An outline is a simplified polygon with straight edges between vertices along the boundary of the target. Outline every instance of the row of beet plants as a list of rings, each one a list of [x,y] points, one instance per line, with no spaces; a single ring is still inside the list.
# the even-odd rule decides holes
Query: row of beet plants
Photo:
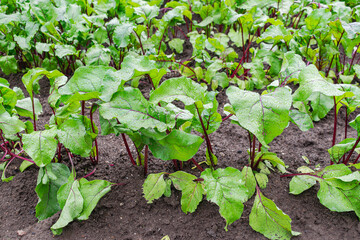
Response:
[[[128,66],[120,70],[103,66],[90,66],[78,68],[70,79],[58,71],[49,71],[37,68],[30,71],[21,78],[29,95],[26,99],[19,88],[10,89],[6,80],[2,79],[1,91],[2,95],[1,127],[3,181],[10,181],[13,177],[6,177],[6,169],[14,159],[24,160],[21,170],[34,163],[40,168],[36,190],[39,200],[35,214],[41,221],[62,210],[59,220],[51,228],[56,235],[72,220],[86,220],[101,197],[108,192],[113,184],[103,180],[88,181],[84,178],[77,179],[72,159],[74,154],[90,158],[96,164],[100,155],[96,138],[99,131],[93,120],[94,114],[98,110],[102,135],[112,134],[121,135],[128,146],[125,135],[131,139],[137,150],[137,162],[147,170],[149,150],[154,157],[164,160],[192,161],[202,173],[198,176],[183,172],[150,174],[143,185],[144,197],[150,202],[164,195],[170,196],[171,184],[182,193],[181,206],[185,213],[194,212],[205,194],[206,199],[218,205],[220,214],[226,219],[226,227],[241,217],[244,203],[255,195],[254,205],[250,217],[250,225],[270,239],[279,236],[286,238],[299,234],[291,230],[291,219],[260,191],[266,187],[270,171],[275,167],[286,174],[285,162],[269,151],[269,145],[275,137],[281,134],[291,121],[304,131],[312,128],[314,116],[327,114],[316,99],[326,99],[337,114],[341,106],[346,106],[349,113],[355,110],[359,103],[359,89],[354,85],[329,83],[313,65],[307,66],[296,61],[289,65],[284,63],[283,71],[296,66],[299,72],[292,80],[299,83],[299,88],[294,92],[282,82],[276,81],[260,94],[231,86],[226,91],[230,104],[225,106],[226,118],[222,119],[218,110],[217,93],[185,77],[168,79],[163,82],[152,82],[153,89],[147,100],[140,90],[130,85],[132,79],[150,74],[156,67],[156,63],[143,56],[130,56],[123,60]],[[298,194],[314,185],[316,181],[320,182],[319,198],[321,203],[335,211],[359,211],[357,197],[359,174],[349,166],[356,166],[350,159],[360,140],[347,138],[329,149],[332,165],[321,170],[312,171],[308,168],[300,168],[290,185],[291,193]],[[247,130],[249,135],[249,164],[240,171],[234,168],[216,169],[218,160],[212,149],[211,134],[217,130],[222,122],[229,118],[235,124]],[[35,97],[39,90],[39,80],[45,76],[49,81],[51,86],[48,102],[54,113],[46,126],[37,126],[37,119],[42,110],[39,100]],[[204,142],[206,147],[206,162],[209,167],[204,170],[193,157]],[[67,153],[71,169],[60,162],[62,149]],[[359,130],[358,117],[349,124]],[[127,148],[132,165],[136,163],[128,147]],[[184,107],[178,107],[174,100],[182,101]],[[19,117],[30,117],[33,121],[22,121]],[[292,52],[293,58],[301,58]],[[337,123],[335,113],[334,132]]]
[[[165,2],[161,0],[147,1],[115,1],[111,0],[86,2],[69,0],[59,0],[53,1],[39,0],[4,2],[0,11],[0,67],[5,74],[21,71],[28,68],[41,67],[49,71],[56,69],[70,77],[78,67],[89,65],[105,65],[120,69],[125,56],[134,53],[151,56],[167,68],[179,68],[182,74],[212,86],[215,90],[218,86],[225,88],[231,83],[235,83],[246,89],[263,88],[279,76],[284,55],[287,51],[293,51],[298,54],[307,62],[313,64],[327,76],[341,83],[350,83],[360,71],[359,62],[355,60],[359,51],[360,42],[358,22],[360,18],[359,7],[350,2],[326,1],[319,3],[310,0],[292,1],[212,1],[186,0]],[[177,60],[174,56],[183,53],[185,43],[192,45],[192,55],[187,59]],[[239,58],[239,51],[243,55]]]

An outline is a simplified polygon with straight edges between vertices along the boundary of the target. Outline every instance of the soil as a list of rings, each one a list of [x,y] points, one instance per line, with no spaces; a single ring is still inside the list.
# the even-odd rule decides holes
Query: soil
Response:
[[[142,195],[142,185],[144,181],[143,168],[132,166],[120,136],[99,136],[100,163],[96,166],[96,172],[87,179],[103,179],[116,183],[124,183],[124,185],[113,186],[110,192],[102,198],[88,220],[82,222],[76,221],[68,225],[60,236],[53,236],[49,228],[57,220],[59,213],[47,220],[38,222],[35,216],[35,208],[37,201],[35,190],[38,168],[33,166],[21,173],[18,169],[20,162],[11,165],[6,176],[15,175],[14,180],[8,183],[0,183],[0,239],[86,239],[140,239],[159,240],[167,234],[171,240],[212,239],[265,239],[262,235],[254,231],[249,225],[248,218],[254,198],[247,202],[241,219],[229,226],[229,232],[224,230],[225,222],[219,213],[216,205],[204,200],[195,212],[187,215],[182,212],[180,204],[181,193],[173,189],[171,197],[164,197],[148,205]],[[274,201],[278,207],[291,217],[293,230],[301,232],[300,236],[293,239],[357,239],[360,235],[360,224],[354,212],[340,213],[332,212],[320,204],[316,196],[318,187],[311,188],[299,196],[295,196],[288,193],[289,178],[280,178],[281,173],[273,172],[269,177],[269,183],[263,194]],[[293,123],[271,143],[271,150],[277,153],[288,166],[288,172],[295,172],[298,167],[305,164],[302,156],[309,157],[311,166],[319,165],[324,166],[329,165],[329,156],[326,150],[331,146],[333,122],[333,112],[314,126],[309,132],[301,132]],[[219,168],[230,166],[240,169],[247,164],[247,152],[248,145],[247,132],[225,120],[217,132],[210,135],[215,152],[219,160]],[[46,102],[49,87],[47,81],[41,81],[41,93],[39,97],[45,109],[38,122],[39,126],[46,124],[51,115],[51,111]],[[150,157],[149,173],[156,173],[162,171],[173,172],[175,170],[171,161],[166,162]],[[77,158],[75,161],[78,177],[83,176],[94,169],[89,159]],[[9,80],[12,87],[17,86],[22,88],[21,73],[8,76],[0,75]],[[343,138],[344,112],[340,111],[338,131],[338,142]],[[220,91],[218,98],[220,105],[219,113],[223,113],[222,109],[227,100],[225,93]],[[194,158],[199,162],[205,159],[205,144]],[[184,170],[200,175],[199,171],[191,169],[192,165],[184,163]],[[350,131],[349,136],[355,136],[356,132]],[[136,150],[132,147],[133,155]]]

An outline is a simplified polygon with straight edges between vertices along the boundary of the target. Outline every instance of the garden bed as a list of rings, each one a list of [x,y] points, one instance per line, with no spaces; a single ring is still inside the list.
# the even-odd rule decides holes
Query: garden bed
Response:
[[[229,232],[224,230],[224,219],[219,215],[218,206],[203,200],[196,212],[189,214],[183,214],[180,204],[181,193],[173,189],[171,198],[164,197],[148,205],[142,194],[142,185],[145,179],[142,167],[135,167],[131,165],[121,138],[113,135],[99,136],[99,142],[101,158],[94,174],[87,179],[103,179],[124,185],[114,186],[110,192],[102,198],[88,220],[83,222],[75,221],[65,228],[62,234],[54,239],[149,239],[159,240],[167,234],[171,240],[200,239],[266,239],[262,235],[252,230],[248,223],[248,219],[254,196],[249,202],[245,203],[244,213],[240,219],[229,226]],[[273,200],[279,208],[291,217],[293,230],[301,232],[300,236],[293,239],[356,239],[360,233],[360,224],[354,212],[346,213],[331,212],[321,204],[315,196],[318,188],[311,188],[299,196],[290,195],[288,189],[290,178],[280,178],[280,173],[274,172],[269,177],[269,182],[267,188],[263,190],[264,195]],[[9,170],[8,175],[15,174],[14,180],[8,183],[0,183],[0,223],[0,239],[49,239],[53,236],[49,228],[55,223],[60,214],[55,215],[49,219],[39,222],[35,216],[35,207],[37,203],[37,197],[35,191],[38,167],[31,167],[22,173],[18,171],[19,164],[13,164]],[[329,158],[327,150],[330,146],[332,136],[333,114],[330,113],[326,118],[315,124],[314,128],[307,132],[302,132],[292,122],[283,134],[275,139],[271,144],[271,150],[277,153],[289,167],[287,171],[296,172],[297,167],[305,163],[301,156],[309,157],[311,166],[328,164]],[[214,145],[214,150],[219,159],[219,167],[229,166],[240,169],[248,162],[246,131],[228,121],[224,121],[216,133],[210,135]],[[149,167],[149,173],[155,173],[163,171],[174,172],[172,161],[165,162],[154,158],[150,156]],[[79,178],[94,169],[90,160],[83,158],[76,158],[75,163]],[[8,76],[0,76],[9,79],[12,86],[22,87],[21,74],[15,74]],[[46,81],[42,81],[40,101],[46,103],[49,86]],[[51,115],[50,108],[45,108],[39,119],[39,125],[44,125]],[[228,100],[222,91],[218,96],[221,113],[224,103]],[[205,143],[195,157],[199,162],[204,160]],[[192,164],[185,164],[184,170],[199,175],[199,171],[191,169]],[[344,116],[340,113],[338,126],[344,127]],[[338,137],[344,137],[338,132]],[[354,130],[350,136],[355,134]],[[67,160],[63,162],[68,164]]]
[[[352,1],[325,1],[183,0],[59,1],[36,0],[32,1],[0,1],[0,164],[1,179],[0,188],[0,239],[187,239],[356,239],[360,234],[360,147],[360,91],[359,87],[360,65],[360,7]]]

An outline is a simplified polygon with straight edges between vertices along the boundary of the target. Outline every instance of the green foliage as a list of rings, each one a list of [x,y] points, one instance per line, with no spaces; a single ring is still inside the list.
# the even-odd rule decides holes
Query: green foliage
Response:
[[[39,170],[36,192],[40,198],[35,212],[39,220],[44,220],[62,209],[59,220],[51,227],[55,235],[72,221],[87,219],[101,197],[109,191],[112,184],[103,180],[76,179],[74,169],[71,174],[66,166],[57,162],[61,157],[61,149],[65,148],[69,160],[73,165],[73,154],[88,157],[96,164],[100,155],[97,139],[98,134],[128,135],[137,150],[137,162],[146,166],[149,154],[143,154],[143,148],[151,151],[151,157],[167,160],[192,161],[205,141],[205,159],[210,168],[204,170],[200,177],[184,172],[149,174],[143,185],[144,198],[150,203],[164,195],[169,197],[173,187],[181,192],[181,207],[184,213],[193,213],[206,195],[206,199],[218,205],[221,216],[226,220],[225,229],[242,215],[244,202],[256,195],[249,225],[269,239],[288,239],[298,234],[291,230],[291,219],[259,191],[268,185],[270,170],[277,168],[281,173],[286,173],[286,165],[276,154],[268,151],[270,144],[292,122],[305,132],[314,127],[314,122],[326,117],[332,108],[337,115],[343,107],[350,126],[360,134],[359,117],[349,122],[350,114],[359,107],[360,92],[358,86],[352,83],[359,78],[360,68],[356,61],[360,52],[360,13],[356,1],[322,1],[318,4],[307,1],[247,1],[243,0],[209,1],[169,1],[162,7],[164,1],[13,1],[7,0],[0,3],[0,68],[4,74],[24,73],[22,81],[27,92],[26,96],[19,88],[11,88],[8,81],[0,78],[0,122],[1,148],[5,155],[1,161],[2,181],[11,181],[14,176],[6,177],[6,168],[16,159],[22,159],[21,171],[34,164]],[[332,146],[328,151],[333,165],[315,171],[301,166],[290,183],[290,193],[297,195],[320,182],[318,197],[323,205],[334,211],[353,211],[359,216],[359,188],[360,174],[348,166],[351,154],[359,151],[357,144],[359,139],[346,138],[336,142],[335,136]],[[217,99],[224,88],[230,104],[223,107],[232,122],[247,130],[250,144],[249,153],[249,164],[240,171],[233,168],[213,169],[218,162],[223,161],[211,141],[211,134],[218,130],[223,121]],[[44,104],[39,102],[40,84],[47,80],[50,86],[48,102],[53,112],[49,121],[42,126],[36,126]],[[94,119],[97,109],[101,129],[95,125]],[[182,77],[167,78],[175,73]],[[261,93],[250,91],[255,88],[261,89]]]
[[[252,228],[256,231],[260,232],[266,237],[270,239],[291,239],[292,236],[296,236],[300,234],[300,233],[292,231],[291,226],[291,220],[289,216],[284,213],[276,206],[274,202],[267,198],[258,190],[257,191],[256,196],[254,202],[249,218],[249,223]]]

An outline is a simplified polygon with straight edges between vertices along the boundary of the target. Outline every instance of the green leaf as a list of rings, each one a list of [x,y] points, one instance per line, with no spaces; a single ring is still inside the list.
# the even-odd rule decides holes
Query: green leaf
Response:
[[[253,92],[241,90],[238,88],[232,86],[228,88],[226,93],[235,112],[240,126],[254,134],[257,138],[265,147],[277,136],[281,134],[288,125],[289,119],[289,110],[291,106],[291,94],[288,88],[278,88],[273,92],[263,95]]]
[[[310,188],[316,184],[317,177],[313,177],[309,175],[300,175],[298,176],[294,176],[291,180],[289,184],[289,192],[292,194],[297,195],[301,193]],[[315,175],[313,170],[307,168],[302,172],[308,173],[312,173]],[[300,168],[297,170],[300,171]]]
[[[29,134],[23,134],[23,147],[25,151],[34,161],[37,166],[43,167],[50,163],[54,157],[57,149],[56,131],[54,130],[46,130],[42,131],[36,131]]]
[[[255,175],[256,181],[261,189],[265,189],[267,185],[268,181],[268,179],[267,175],[263,173],[259,173],[255,172]]]
[[[6,161],[0,164],[0,171],[4,171],[5,167],[6,169],[7,161]]]
[[[58,203],[57,197],[57,193],[60,187],[67,182],[68,177],[70,176],[70,172],[67,166],[63,164],[57,163],[51,163],[45,167],[41,167],[38,174],[37,185],[35,190],[38,196],[39,200],[36,206],[36,216],[39,221],[46,219],[50,217],[56,213],[61,210],[61,209]]]
[[[209,165],[213,165],[211,164],[217,165],[218,161],[218,160],[215,154],[214,154],[210,151],[209,150],[207,147],[205,151],[206,157],[206,163]]]
[[[231,28],[228,35],[233,43],[238,47],[242,47],[248,39],[249,34],[247,29],[244,29],[243,34],[242,36],[241,31],[236,31],[232,28]],[[243,39],[244,37],[244,41],[243,43]]]
[[[186,213],[190,212],[190,213],[194,212],[201,201],[202,201],[204,192],[203,185],[199,181],[195,182],[194,180],[198,178],[197,177],[188,173],[180,171],[175,172],[169,175],[169,176],[173,183],[176,189],[181,191],[182,192],[181,203],[181,207],[183,212]]]
[[[164,194],[164,196],[169,197],[171,196],[171,183],[172,183],[171,179],[166,179],[166,188]]]
[[[63,208],[59,218],[55,224],[50,227],[54,235],[58,235],[62,233],[62,228],[66,226],[80,215],[83,210],[84,200],[81,194],[79,181],[75,180],[77,181],[69,182],[61,187],[58,192],[58,200],[60,196],[60,198],[65,199],[65,203],[63,206],[59,206]],[[70,187],[66,187],[67,184]]]
[[[135,26],[131,23],[123,23],[115,28],[113,36],[114,42],[119,48],[123,48],[127,46],[130,42],[130,35],[132,34],[134,27]]]
[[[182,53],[183,51],[183,45],[185,41],[185,40],[179,38],[175,38],[168,42],[170,48],[173,50],[174,50],[178,53]]]
[[[57,70],[55,70],[50,72],[44,69],[40,68],[30,69],[22,78],[22,81],[26,89],[30,96],[30,98],[33,97],[34,93],[39,93],[40,86],[38,82],[39,82],[39,80],[45,76],[49,79],[52,79],[58,77],[63,76],[63,74]]]
[[[290,78],[290,74],[291,76],[291,78],[295,78],[297,79],[299,75],[299,72],[306,67],[306,65],[303,60],[301,56],[291,51],[292,52],[286,52],[284,55],[284,59],[282,63],[281,70],[281,72],[282,76],[286,78],[286,77]],[[290,79],[288,79],[289,82]]]
[[[24,172],[27,168],[33,165],[33,163],[28,161],[24,160],[21,164],[19,168],[20,172]]]
[[[301,112],[295,109],[291,109],[289,115],[290,117],[292,122],[298,126],[301,131],[308,131],[309,129],[314,127],[313,122],[309,114],[305,113],[306,112]]]
[[[234,168],[229,167],[225,169],[218,169],[213,171],[209,168],[202,172],[201,176],[204,180],[205,190],[207,194],[207,200],[213,202],[219,206],[219,211],[222,217],[225,218],[226,222],[225,230],[227,230],[227,226],[231,224],[240,218],[242,214],[243,210],[243,204],[248,198],[248,193],[240,171]]]
[[[104,103],[100,105],[99,112],[102,117],[109,120],[115,118],[116,118],[129,129],[136,131],[142,128],[147,128],[156,129],[161,132],[165,132],[169,126],[170,129],[174,126],[175,122],[174,117],[169,115],[164,109],[154,104],[150,104],[143,96],[140,90],[136,88],[127,87],[119,91],[114,94],[110,102]]]
[[[249,218],[249,223],[252,228],[256,231],[262,234],[266,237],[270,239],[289,239],[293,236],[299,235],[299,233],[291,231],[291,221],[290,217],[277,207],[275,203],[269,199],[264,196],[258,189],[256,196]]]
[[[103,84],[104,77],[105,77],[108,71],[116,71],[112,68],[107,66],[85,66],[83,67],[79,67],[74,73],[74,74],[66,84],[59,89],[59,93],[62,95],[72,95],[76,93],[85,94],[87,93],[100,94],[101,89]],[[95,97],[92,94],[91,97]]]
[[[333,186],[325,181],[320,181],[320,188],[317,195],[319,199],[321,204],[328,208],[332,211],[340,212],[344,212],[355,211],[358,217],[360,218],[360,203],[359,199],[360,193],[360,188],[358,183],[356,187],[348,190],[343,190]]]
[[[81,213],[77,218],[79,220],[87,220],[93,210],[96,206],[98,202],[104,195],[110,191],[113,184],[107,181],[103,180],[94,180],[89,182],[85,178],[81,178],[83,179],[80,179],[80,192],[84,200],[83,209]]]
[[[250,199],[253,195],[255,193],[256,187],[256,180],[253,172],[251,168],[247,166],[245,166],[242,171],[242,177],[245,182],[245,186],[247,189],[248,195],[248,199]]]
[[[337,188],[345,190],[348,190],[353,188],[359,184],[359,174],[351,171],[346,165],[342,164],[335,164],[337,165],[332,165],[328,166],[322,170],[319,174],[327,183]]]
[[[200,147],[204,140],[201,137],[191,134],[178,130],[174,129],[164,138],[158,141],[150,141],[149,148],[154,156],[154,157],[159,158],[163,160],[170,160],[175,159],[183,161],[186,161],[193,157],[198,151]]]
[[[0,114],[0,128],[3,132],[6,135],[10,135],[15,134],[24,130],[25,128],[25,124],[20,120],[19,120],[17,116],[9,116],[11,115],[7,112],[5,111],[1,113]]]
[[[31,98],[26,98],[17,101],[15,109],[20,116],[27,117],[33,119],[32,102]],[[42,113],[42,106],[39,100],[40,99],[34,98],[34,102],[35,116],[37,120],[38,116],[38,115]]]
[[[145,181],[143,185],[143,189],[144,197],[147,201],[148,203],[152,203],[154,199],[155,200],[161,197],[165,192],[166,188],[166,184],[164,180],[164,172],[160,173],[154,174],[149,174]]]
[[[2,97],[2,104],[6,110],[10,113],[12,113],[11,112],[15,106],[18,100],[17,95],[15,91],[9,88],[9,83],[4,79],[0,79],[0,100]]]
[[[190,79],[183,77],[178,78],[173,78],[169,79],[164,82],[156,89],[151,93],[149,101],[156,104],[161,101],[170,103],[174,101],[174,100],[178,100],[182,101],[186,105],[192,105],[197,101],[201,101],[204,97],[206,90],[199,84],[195,82]]]
[[[339,90],[334,84],[328,82],[322,77],[317,69],[314,65],[310,65],[305,68],[300,72],[299,76],[300,86],[293,95],[293,101],[304,101],[308,99],[313,93],[320,93],[327,96],[339,96],[345,93]]]
[[[0,65],[1,69],[4,74],[8,75],[12,73],[16,73],[18,69],[17,61],[16,60],[14,56],[1,56],[0,59]]]
[[[75,47],[71,45],[55,45],[55,55],[60,58],[62,58],[66,56],[76,55],[76,51],[77,52]]]
[[[360,114],[358,115],[357,115],[355,119],[350,122],[349,121],[349,125],[357,131],[357,135],[360,136]]]
[[[111,58],[109,50],[101,45],[95,45],[93,46],[87,50],[85,58],[85,61],[86,65],[96,65],[94,66],[101,65],[108,66],[110,63]]]
[[[321,176],[325,179],[330,179],[332,178],[344,176],[352,173],[352,171],[344,164],[338,164],[334,165],[331,165],[324,168],[319,174]]]
[[[324,94],[318,92],[314,92],[307,100],[311,101],[312,113],[312,117],[314,121],[318,121],[326,116],[331,109],[333,108],[334,104],[334,102],[333,97],[324,95]]]
[[[14,176],[11,176],[6,178],[5,171],[6,173],[6,166],[2,173],[1,178],[2,182],[9,182],[13,180]]]
[[[31,49],[30,42],[30,40],[31,39],[20,36],[15,35],[14,38],[15,42],[18,44],[21,49],[25,51],[25,50],[28,51]]]
[[[86,127],[83,122],[80,118],[69,118],[63,123],[59,126],[58,133],[58,137],[60,142],[73,153],[80,155],[84,157],[88,157],[91,151],[92,147],[92,142],[91,135],[87,134]]]
[[[120,75],[123,75],[122,79],[130,80],[128,79],[133,78],[149,73],[150,73],[151,70],[156,69],[155,61],[151,60],[150,60],[148,56],[139,56],[131,54],[128,54],[124,59],[121,65]]]
[[[271,25],[271,26],[267,28],[265,32],[261,34],[259,38],[255,41],[258,43],[262,42],[263,41],[267,41],[272,40],[274,44],[275,44],[282,40],[288,44],[293,37],[291,33],[288,29],[281,25]]]
[[[352,149],[355,143],[356,139],[352,138],[349,138],[345,139],[339,143],[328,149],[328,152],[331,158],[331,160],[335,163],[339,162],[340,158],[344,156],[343,155]]]
[[[311,12],[305,20],[306,28],[309,30],[313,32],[315,31],[319,31],[323,30],[323,28],[327,26],[328,21],[332,14],[330,13],[328,9],[322,8],[318,9],[316,9]]]

